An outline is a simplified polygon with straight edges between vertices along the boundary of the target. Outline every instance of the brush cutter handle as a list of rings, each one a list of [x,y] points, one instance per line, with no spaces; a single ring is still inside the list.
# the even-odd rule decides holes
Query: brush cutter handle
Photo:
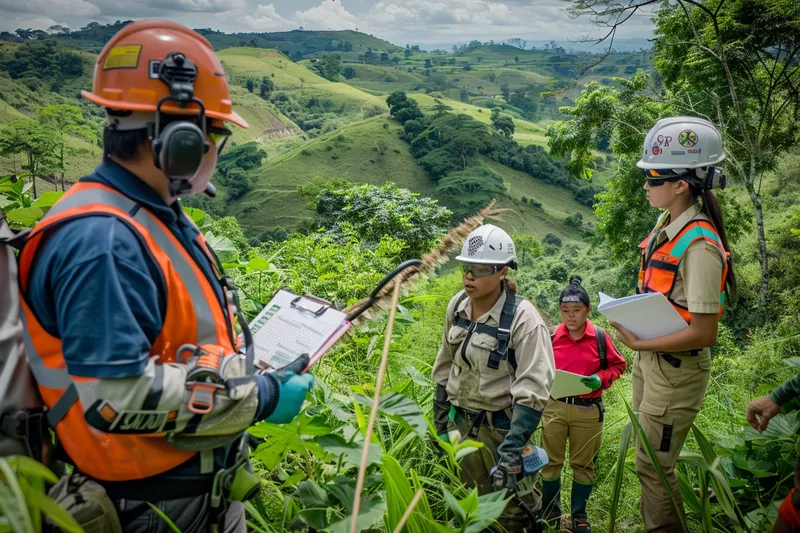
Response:
[[[404,262],[391,271],[380,281],[367,300],[349,315],[347,316],[347,320],[351,322],[357,318],[373,305],[378,300],[378,296],[381,291],[391,280],[411,266],[417,266],[422,264],[421,260],[413,259]]]

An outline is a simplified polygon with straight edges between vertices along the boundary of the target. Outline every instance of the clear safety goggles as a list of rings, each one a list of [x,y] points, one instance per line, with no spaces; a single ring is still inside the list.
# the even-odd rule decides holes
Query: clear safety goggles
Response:
[[[496,273],[502,269],[504,265],[492,265],[469,263],[461,263],[461,270],[463,275],[465,276],[470,272],[474,278],[483,278],[488,277]]]

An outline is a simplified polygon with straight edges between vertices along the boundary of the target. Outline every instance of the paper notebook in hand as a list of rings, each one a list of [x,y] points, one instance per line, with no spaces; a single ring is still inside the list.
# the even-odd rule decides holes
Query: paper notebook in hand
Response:
[[[309,354],[310,361],[304,372],[320,359],[351,326],[344,313],[332,307],[329,303],[310,296],[298,296],[286,290],[280,290],[249,325],[252,334],[255,351],[255,364],[257,368],[271,370],[280,368],[294,361],[303,354]]]
[[[689,326],[663,294],[658,292],[639,294],[617,299],[611,297],[601,292],[599,293],[600,301],[598,311],[609,320],[617,323],[634,333],[640,339],[650,339],[673,333]]]

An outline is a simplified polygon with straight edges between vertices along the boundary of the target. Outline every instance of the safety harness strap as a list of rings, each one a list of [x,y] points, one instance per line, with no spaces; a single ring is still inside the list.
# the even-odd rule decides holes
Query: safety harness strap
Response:
[[[491,351],[487,365],[490,369],[498,369],[501,361],[507,360],[515,372],[517,364],[514,350],[509,350],[508,346],[511,339],[511,327],[519,304],[522,298],[507,290],[505,300],[498,326],[493,326],[483,323],[474,322],[460,315],[455,317],[455,324],[474,333],[482,333],[490,335],[498,340],[497,346]],[[467,296],[465,292],[458,300],[455,307],[457,309]]]
[[[55,429],[57,424],[64,418],[72,406],[78,401],[79,397],[77,389],[74,383],[71,383],[61,396],[47,413],[47,418],[51,428]]]

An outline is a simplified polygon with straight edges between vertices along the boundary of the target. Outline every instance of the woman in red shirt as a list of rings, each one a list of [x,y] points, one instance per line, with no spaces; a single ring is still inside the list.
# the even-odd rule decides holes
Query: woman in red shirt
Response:
[[[601,398],[602,392],[625,372],[626,362],[604,331],[587,319],[591,306],[590,300],[579,276],[572,276],[569,284],[562,292],[559,300],[562,323],[555,330],[552,340],[556,369],[587,376],[580,381],[592,391],[587,394],[556,399],[550,398],[542,417],[542,444],[550,460],[541,472],[543,482],[542,493],[542,507],[547,521],[556,520],[561,516],[560,493],[560,475],[564,463],[567,440],[570,448],[570,466],[573,471],[571,506],[572,525],[574,533],[591,533],[591,528],[587,520],[586,505],[591,492],[594,475],[593,463],[601,443],[604,410]]]

